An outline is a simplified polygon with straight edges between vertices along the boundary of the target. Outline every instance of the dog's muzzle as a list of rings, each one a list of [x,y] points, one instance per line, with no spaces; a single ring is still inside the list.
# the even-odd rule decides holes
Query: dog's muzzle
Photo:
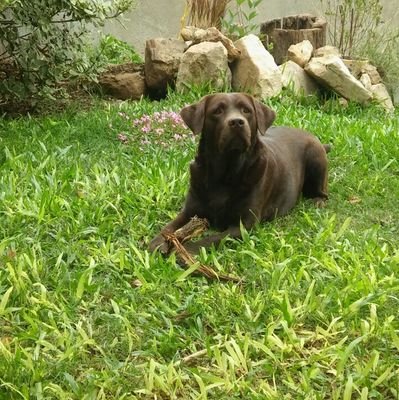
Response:
[[[220,152],[233,151],[233,150],[237,151],[244,152],[250,147],[251,141],[251,133],[250,128],[248,122],[244,118],[240,117],[235,117],[227,120],[224,127],[221,132],[219,140],[219,145],[218,147]]]

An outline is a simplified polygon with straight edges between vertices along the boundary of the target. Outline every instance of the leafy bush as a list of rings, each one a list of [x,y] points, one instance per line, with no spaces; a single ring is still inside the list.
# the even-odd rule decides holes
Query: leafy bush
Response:
[[[380,0],[320,0],[321,6],[329,24],[329,39],[332,44],[339,48],[342,54],[347,57],[367,58],[378,67],[383,76],[385,82],[391,84],[399,81],[399,29],[387,28],[387,24],[383,25],[382,13],[383,9]]]
[[[99,56],[105,63],[110,63],[117,64],[127,62],[142,63],[143,61],[139,54],[135,50],[131,45],[123,41],[118,39],[111,35],[105,35],[101,40],[98,48]]]
[[[380,25],[382,21],[382,7],[379,0],[320,0],[329,24],[329,36],[330,42],[338,48],[344,56],[352,57],[356,52]]]
[[[226,35],[230,37],[235,40],[240,38],[244,36],[259,30],[259,25],[256,23],[254,21],[258,14],[257,9],[262,0],[235,0],[235,5],[234,12],[230,7],[227,11],[227,16],[223,17],[222,24]]]
[[[388,87],[392,88],[398,86],[399,82],[399,29],[385,30],[378,30],[374,32],[368,41],[363,44],[358,53],[362,56],[370,60],[370,62],[377,66],[379,71]]]
[[[53,96],[58,83],[68,78],[81,77],[89,78],[94,76],[96,67],[86,52],[86,44],[90,26],[100,27],[107,19],[118,17],[132,6],[134,0],[115,0],[106,2],[99,0],[82,0],[78,1],[62,0],[7,0],[0,5],[0,48],[4,48],[0,53],[0,86],[1,104],[12,99],[35,101],[39,98]],[[10,66],[14,73],[9,73]]]

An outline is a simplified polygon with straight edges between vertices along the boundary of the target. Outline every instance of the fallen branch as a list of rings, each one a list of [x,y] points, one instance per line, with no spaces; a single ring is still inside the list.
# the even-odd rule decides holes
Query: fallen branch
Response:
[[[202,234],[209,226],[208,220],[194,217],[188,223],[178,230],[173,233],[164,233],[163,236],[169,244],[169,251],[175,250],[178,257],[184,267],[189,267],[196,263],[196,262],[192,256],[185,248],[182,244],[187,241]],[[210,267],[200,263],[196,271],[199,273],[210,279],[214,279],[237,282],[241,282],[243,280],[238,277],[226,274],[219,274]]]
[[[183,27],[180,33],[184,41],[192,42],[189,46],[194,45],[205,41],[210,42],[221,42],[226,49],[228,53],[228,57],[230,62],[239,57],[241,53],[241,51],[235,47],[233,41],[224,35],[217,29],[215,27],[211,27],[207,29],[203,29],[192,26]]]
[[[183,243],[194,238],[199,236],[209,228],[209,223],[206,219],[200,218],[195,216],[185,225],[179,229],[174,232],[174,235],[179,242]]]

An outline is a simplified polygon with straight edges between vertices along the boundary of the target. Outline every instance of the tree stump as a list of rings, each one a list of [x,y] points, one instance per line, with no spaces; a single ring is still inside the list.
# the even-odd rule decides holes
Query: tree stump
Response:
[[[327,22],[322,18],[306,14],[301,14],[272,20],[261,24],[260,31],[264,46],[268,49],[272,47],[271,52],[274,57],[276,63],[279,65],[283,64],[287,59],[287,50],[292,44],[296,44],[305,40],[309,40],[315,49],[326,45],[326,34]]]

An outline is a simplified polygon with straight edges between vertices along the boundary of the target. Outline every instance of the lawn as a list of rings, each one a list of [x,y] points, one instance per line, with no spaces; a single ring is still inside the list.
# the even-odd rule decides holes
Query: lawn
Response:
[[[399,113],[390,116],[373,107],[364,109],[351,105],[343,110],[335,100],[324,103],[283,97],[269,103],[277,112],[277,123],[312,130],[324,143],[331,143],[329,183],[330,200],[325,208],[319,209],[303,200],[288,216],[245,232],[242,240],[227,240],[220,248],[201,253],[200,259],[215,269],[242,277],[242,283],[221,282],[185,272],[177,266],[173,255],[167,259],[147,252],[146,245],[165,223],[175,216],[182,203],[188,182],[188,165],[195,152],[196,140],[183,128],[176,114],[183,105],[199,98],[195,94],[182,98],[172,94],[166,101],[110,104],[95,103],[89,111],[73,107],[59,114],[0,121],[0,399],[366,399],[399,399]]]

